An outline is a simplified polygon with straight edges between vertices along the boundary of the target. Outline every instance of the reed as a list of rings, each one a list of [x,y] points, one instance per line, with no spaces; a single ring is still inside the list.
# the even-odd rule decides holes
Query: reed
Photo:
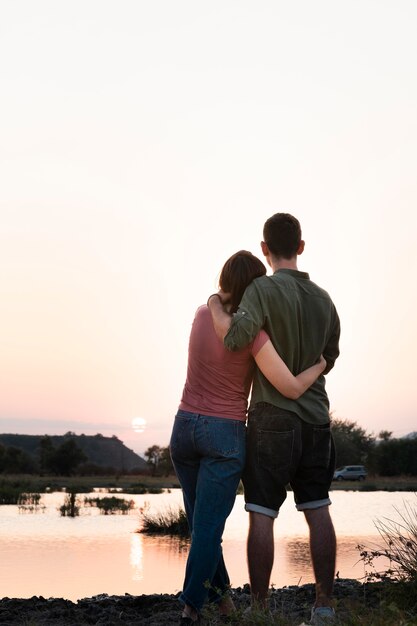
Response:
[[[101,514],[108,515],[120,514],[125,515],[129,513],[129,511],[133,509],[135,505],[133,500],[127,500],[123,498],[120,498],[113,496],[109,497],[98,498],[84,498],[84,506],[94,506],[98,508]]]
[[[189,537],[189,527],[185,511],[180,507],[167,507],[154,513],[149,511],[149,505],[145,504],[140,510],[141,520],[141,527],[138,532],[149,534],[169,535],[173,535],[181,537]]]
[[[417,504],[408,502],[404,502],[403,510],[393,506],[396,515],[394,519],[385,517],[376,520],[375,525],[382,541],[382,545],[371,546],[359,545],[358,549],[367,569],[367,580],[387,580],[414,582],[417,586]],[[379,571],[378,560],[382,558],[388,559],[390,565],[388,569]]]

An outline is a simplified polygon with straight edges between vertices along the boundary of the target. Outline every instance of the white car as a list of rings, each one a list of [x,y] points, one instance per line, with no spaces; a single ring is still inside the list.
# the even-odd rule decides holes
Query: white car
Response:
[[[345,480],[356,480],[363,481],[367,476],[367,471],[363,465],[348,465],[338,468],[334,473],[333,481],[334,480],[340,481]]]

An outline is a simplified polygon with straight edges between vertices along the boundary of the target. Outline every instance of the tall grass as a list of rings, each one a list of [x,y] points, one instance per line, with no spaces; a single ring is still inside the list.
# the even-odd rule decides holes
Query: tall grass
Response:
[[[80,511],[81,504],[76,492],[74,491],[70,491],[65,498],[64,504],[59,507],[60,514],[64,517],[69,517],[73,518],[78,516]]]
[[[375,524],[382,541],[382,545],[368,547],[364,545],[358,546],[361,557],[365,565],[367,581],[380,581],[385,584],[384,597],[386,612],[397,610],[401,617],[398,621],[399,625],[409,626],[417,624],[417,508],[416,503],[405,502],[403,510],[393,506],[396,515],[396,519],[386,518],[378,519]],[[378,568],[381,558],[388,560],[389,566],[384,569]]]
[[[189,528],[185,511],[179,506],[175,508],[169,506],[162,510],[155,512],[150,512],[148,503],[140,509],[141,521],[141,527],[138,532],[150,534],[171,535],[182,537],[189,537]]]
[[[113,496],[109,497],[98,498],[84,498],[84,504],[87,506],[94,506],[98,508],[101,514],[108,515],[120,514],[125,515],[129,513],[129,511],[133,509],[135,505],[133,500],[127,500],[123,498],[120,498]]]
[[[44,512],[46,508],[45,505],[41,504],[41,494],[37,493],[24,493],[20,494],[17,502],[18,506],[19,513],[36,513],[40,511]]]
[[[358,546],[361,557],[366,566],[370,568],[367,572],[367,580],[390,579],[401,581],[414,581],[417,585],[417,505],[409,502],[404,502],[404,507],[402,511],[397,507],[393,507],[398,519],[384,518],[376,520],[375,524],[382,541],[382,545],[367,547],[363,545]],[[380,558],[388,559],[390,565],[388,569],[380,571],[376,565]]]

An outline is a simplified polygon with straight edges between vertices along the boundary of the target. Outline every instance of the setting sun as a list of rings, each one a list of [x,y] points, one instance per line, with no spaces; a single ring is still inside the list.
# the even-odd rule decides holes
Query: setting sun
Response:
[[[144,432],[146,428],[147,423],[145,418],[140,417],[136,417],[132,419],[132,427],[135,432],[140,433]]]

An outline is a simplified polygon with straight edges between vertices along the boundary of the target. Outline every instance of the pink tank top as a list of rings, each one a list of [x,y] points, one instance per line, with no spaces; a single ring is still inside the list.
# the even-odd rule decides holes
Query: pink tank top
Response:
[[[187,376],[179,409],[196,413],[244,421],[246,420],[247,402],[251,386],[255,364],[253,358],[270,337],[262,329],[254,340],[245,348],[236,352],[229,352],[215,333],[210,311],[206,305],[198,308],[193,323],[189,343]]]

